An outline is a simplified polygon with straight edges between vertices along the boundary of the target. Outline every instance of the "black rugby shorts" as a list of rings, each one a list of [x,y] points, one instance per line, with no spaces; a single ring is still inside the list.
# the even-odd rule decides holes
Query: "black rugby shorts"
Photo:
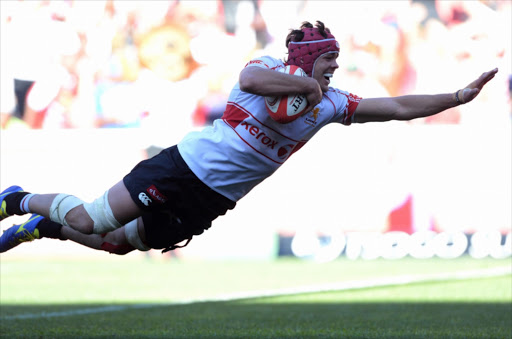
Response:
[[[173,146],[162,151],[152,158],[142,161],[134,167],[130,173],[124,177],[123,181],[135,203],[144,211],[143,216],[147,245],[153,248],[165,248],[173,245],[189,236],[200,234],[211,226],[211,222],[219,216],[234,208],[236,203],[211,189],[199,179],[189,168],[179,153],[177,146]]]

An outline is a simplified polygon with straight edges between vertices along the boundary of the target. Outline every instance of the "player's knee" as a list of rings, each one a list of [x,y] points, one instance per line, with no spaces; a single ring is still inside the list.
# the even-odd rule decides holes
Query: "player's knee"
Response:
[[[84,202],[80,199],[74,196],[65,194],[59,194],[54,199],[50,207],[49,214],[51,220],[62,225],[68,226],[81,232],[87,234],[93,233],[93,221],[89,216],[83,206]]]
[[[90,203],[85,203],[81,200],[71,195],[60,194],[56,196],[50,208],[50,219],[63,225],[72,227],[84,233],[88,234],[92,233],[99,234],[107,233],[123,226],[115,219],[108,201],[108,190],[104,195]]]
[[[69,211],[66,215],[65,219],[68,225],[73,228],[81,231],[81,233],[88,234],[92,234],[94,227],[94,221],[90,217],[82,204]]]

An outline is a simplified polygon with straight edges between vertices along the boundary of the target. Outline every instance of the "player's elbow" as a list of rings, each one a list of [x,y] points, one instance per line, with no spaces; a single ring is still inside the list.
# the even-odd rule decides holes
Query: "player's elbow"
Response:
[[[239,80],[239,86],[242,91],[250,93],[254,93],[257,87],[257,82],[255,78],[251,73],[251,72],[246,69],[245,69],[240,73]]]
[[[409,111],[403,110],[396,110],[398,111],[391,112],[388,116],[387,120],[390,121],[396,120],[397,121],[404,121],[411,120],[412,118],[408,112]]]
[[[257,67],[247,67],[240,73],[239,80],[239,86],[242,91],[253,94],[258,95],[263,95],[264,91],[265,83],[269,80],[265,78],[265,70]]]
[[[386,115],[385,120],[388,121],[396,120],[401,121],[410,120],[411,118],[410,112],[408,108],[406,106],[402,105],[398,102],[394,101],[391,101],[386,112]]]
[[[251,88],[253,87],[250,79],[246,79],[240,78],[239,82],[239,86],[242,91],[251,93]]]
[[[408,121],[419,118],[429,115],[426,110],[423,109],[417,110],[412,109],[401,106],[391,113],[389,121],[390,120],[404,121]]]

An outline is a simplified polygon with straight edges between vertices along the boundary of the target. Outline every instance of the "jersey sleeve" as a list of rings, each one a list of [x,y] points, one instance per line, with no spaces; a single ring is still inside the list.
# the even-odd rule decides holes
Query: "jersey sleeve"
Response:
[[[346,125],[350,125],[354,120],[354,114],[357,107],[359,103],[362,99],[362,97],[360,97],[351,93],[349,93],[348,98],[348,102],[346,106],[345,117],[345,118],[343,123]]]
[[[356,95],[349,92],[336,89],[332,90],[333,97],[333,101],[336,111],[333,121],[349,126],[354,120],[354,114],[357,107],[362,98]]]
[[[253,59],[246,64],[244,68],[247,67],[259,67],[269,69],[275,69],[283,66],[284,64],[283,62],[277,59],[273,58],[269,56],[265,56]]]

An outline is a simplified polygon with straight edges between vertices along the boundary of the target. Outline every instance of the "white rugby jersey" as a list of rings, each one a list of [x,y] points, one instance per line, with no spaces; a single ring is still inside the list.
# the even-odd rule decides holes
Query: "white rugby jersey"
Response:
[[[184,160],[197,177],[215,191],[236,202],[244,196],[253,188],[276,171],[289,157],[306,143],[325,125],[334,122],[351,125],[354,112],[361,98],[350,93],[332,88],[324,94],[321,102],[310,112],[287,124],[281,124],[273,120],[266,111],[264,97],[242,91],[237,82],[230,94],[224,115],[202,131],[189,133],[178,144],[178,149]],[[277,70],[286,66],[281,60],[266,56],[250,61],[245,67],[260,67]]]

